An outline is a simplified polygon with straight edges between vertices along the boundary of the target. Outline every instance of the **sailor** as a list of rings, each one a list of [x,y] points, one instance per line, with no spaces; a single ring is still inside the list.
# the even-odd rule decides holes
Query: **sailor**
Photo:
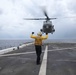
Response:
[[[43,37],[41,32],[37,33],[37,36],[32,35],[35,33],[33,32],[32,31],[31,38],[35,39],[35,44],[34,42],[36,53],[37,57],[36,64],[39,65],[40,63],[40,58],[42,51],[42,40],[44,40],[48,38],[48,33],[46,33],[45,37],[44,35]]]

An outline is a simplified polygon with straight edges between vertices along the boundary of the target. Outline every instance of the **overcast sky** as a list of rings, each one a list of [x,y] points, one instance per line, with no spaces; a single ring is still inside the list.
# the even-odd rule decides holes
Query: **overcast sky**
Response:
[[[55,28],[55,33],[53,34],[49,34],[49,39],[71,39],[69,38],[75,39],[76,37],[76,0],[0,0],[0,39],[26,39],[30,38],[30,35],[32,31],[35,32],[36,35],[42,27],[43,25],[43,21],[27,21],[22,18],[30,18],[45,17],[43,13],[42,8],[45,7],[50,18],[51,17],[55,17],[59,19],[57,19],[52,21]],[[66,17],[73,17],[71,18],[64,18]]]

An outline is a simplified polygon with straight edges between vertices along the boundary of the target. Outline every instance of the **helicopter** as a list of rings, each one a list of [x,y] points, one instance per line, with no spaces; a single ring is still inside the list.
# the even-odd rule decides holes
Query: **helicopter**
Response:
[[[49,18],[49,16],[48,16],[46,11],[45,10],[43,11],[46,18],[24,18],[24,20],[46,20],[44,21],[43,21],[43,25],[42,29],[39,30],[43,33],[49,33],[53,34],[55,32],[54,25],[53,25],[51,20],[58,19],[56,18]]]

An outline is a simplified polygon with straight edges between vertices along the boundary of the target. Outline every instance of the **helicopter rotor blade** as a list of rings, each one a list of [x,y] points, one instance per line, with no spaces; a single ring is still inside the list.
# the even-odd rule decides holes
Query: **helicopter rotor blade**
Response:
[[[60,19],[69,18],[76,18],[76,16],[71,16],[67,17],[63,17]]]
[[[46,20],[46,18],[24,18],[24,20]]]
[[[24,20],[47,20],[47,18],[24,18]],[[49,18],[49,20],[53,20],[58,18]]]
[[[58,19],[56,18],[48,18],[51,20]]]
[[[46,11],[44,10],[43,9],[44,14],[49,21],[50,19],[48,16]]]
[[[23,20],[49,20],[60,19],[71,18],[76,18],[76,16],[69,16],[71,17],[67,17],[57,18],[47,18],[49,19],[45,18],[23,18]]]

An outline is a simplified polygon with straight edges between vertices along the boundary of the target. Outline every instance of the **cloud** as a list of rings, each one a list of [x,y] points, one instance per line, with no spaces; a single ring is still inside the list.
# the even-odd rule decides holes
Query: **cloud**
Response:
[[[4,14],[3,13],[2,9],[0,9],[0,15]]]
[[[46,0],[48,1],[44,0],[0,0],[0,38],[31,38],[29,37],[31,32],[34,31],[35,33],[35,34],[42,28],[43,22],[44,21],[27,21],[22,18],[31,18],[29,17],[33,18],[40,17],[45,17],[43,13],[43,12],[42,8],[45,7],[50,18],[51,17],[57,17],[58,19],[53,21],[53,23],[55,27],[56,32],[53,35],[49,34],[49,38],[74,38],[72,37],[76,38],[76,32],[75,34],[76,28],[76,18],[63,18],[66,17],[74,17],[72,16],[76,17],[76,1],[74,0]]]

